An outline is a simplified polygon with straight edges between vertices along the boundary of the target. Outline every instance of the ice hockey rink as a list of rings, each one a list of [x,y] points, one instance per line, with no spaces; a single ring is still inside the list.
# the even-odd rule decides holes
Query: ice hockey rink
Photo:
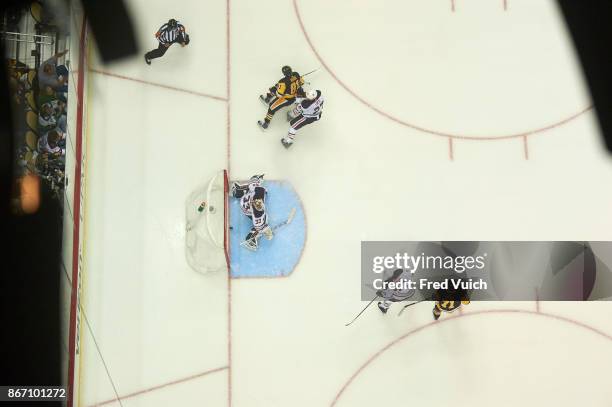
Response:
[[[185,25],[192,42],[185,48],[175,45],[148,67],[141,55],[110,65],[101,64],[92,41],[87,46],[85,90],[82,255],[75,406],[172,406],[299,407],[399,405],[510,406],[524,405],[608,406],[612,396],[606,373],[612,354],[612,308],[608,303],[476,302],[433,323],[430,303],[417,304],[398,317],[398,304],[383,316],[374,304],[352,326],[345,326],[367,303],[360,300],[360,241],[370,240],[612,240],[612,161],[603,149],[587,89],[556,3],[550,0],[261,0],[158,1],[128,0],[143,53],[158,46],[153,33],[171,17]],[[227,273],[198,274],[185,261],[185,200],[191,191],[224,168],[235,181],[258,173],[291,183],[303,203],[307,236],[299,263],[286,278],[230,278]],[[279,140],[289,129],[282,110],[264,134],[255,124],[266,112],[257,96],[276,81],[287,63],[301,74],[319,68],[305,79],[326,98],[322,120],[299,131],[294,146],[285,151]]]

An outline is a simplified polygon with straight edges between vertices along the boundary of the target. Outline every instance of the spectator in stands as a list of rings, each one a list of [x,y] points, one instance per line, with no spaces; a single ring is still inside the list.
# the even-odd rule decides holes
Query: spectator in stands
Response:
[[[7,66],[7,70],[9,81],[14,80],[18,81],[21,86],[25,91],[29,91],[31,88],[30,84],[28,80],[28,74],[30,70],[27,65],[19,63],[19,65],[12,63]]]
[[[7,59],[6,61],[7,65],[7,69],[10,71],[14,71],[20,75],[24,73],[27,73],[29,69],[27,65],[15,59]]]
[[[66,93],[56,92],[51,88],[47,86],[46,88],[40,90],[37,102],[38,106],[42,106],[42,105],[51,101],[58,100],[62,101],[65,103],[67,102]]]
[[[40,154],[47,154],[51,158],[59,158],[65,156],[65,148],[63,148],[62,145],[65,147],[65,142],[66,134],[59,131],[60,130],[55,129],[48,132],[43,135],[38,141],[38,150]]]
[[[63,101],[57,100],[51,100],[41,105],[38,118],[39,128],[43,131],[48,131],[56,128],[59,128],[61,132],[66,133],[66,113],[65,111],[66,105]]]
[[[58,92],[67,92],[68,70],[65,65],[57,65],[58,59],[67,53],[68,49],[64,51],[56,54],[41,64],[38,71],[39,88],[42,90],[49,88]]]

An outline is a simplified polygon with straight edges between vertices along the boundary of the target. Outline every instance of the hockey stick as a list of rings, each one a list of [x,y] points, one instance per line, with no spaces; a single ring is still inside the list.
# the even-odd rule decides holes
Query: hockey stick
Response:
[[[321,67],[317,68],[301,76],[304,77],[313,73],[319,70],[320,68]]]
[[[350,325],[358,319],[365,311],[375,300],[379,298],[379,297],[377,294],[366,306],[353,320],[346,324],[345,325],[345,326],[349,326]]]
[[[286,220],[272,227],[272,231],[274,231],[285,225],[290,224],[294,217],[295,217],[296,211],[296,207],[292,208]]]
[[[419,303],[427,300],[428,299],[424,299],[406,305],[402,308],[398,314],[398,317],[402,314],[405,309],[413,305],[415,305]]]

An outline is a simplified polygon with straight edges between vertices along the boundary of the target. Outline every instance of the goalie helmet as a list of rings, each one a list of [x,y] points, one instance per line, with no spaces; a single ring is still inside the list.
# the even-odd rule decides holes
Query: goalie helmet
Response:
[[[282,67],[282,72],[285,77],[290,77],[292,73],[292,68],[290,66],[286,65]]]
[[[308,90],[305,94],[305,95],[308,100],[313,100],[317,98],[318,92],[315,90]]]
[[[264,174],[259,174],[261,175],[254,175],[250,178],[249,183],[250,184],[255,184],[255,186],[260,186],[263,184],[263,180]]]

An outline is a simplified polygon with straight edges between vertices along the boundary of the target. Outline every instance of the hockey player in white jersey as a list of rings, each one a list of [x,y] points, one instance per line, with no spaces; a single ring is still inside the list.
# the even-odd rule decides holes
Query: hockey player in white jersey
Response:
[[[268,221],[265,204],[265,200],[267,192],[263,185],[263,174],[252,176],[247,184],[241,184],[234,182],[231,189],[231,193],[232,197],[240,199],[240,207],[242,211],[252,222],[253,226],[247,235],[242,245],[248,249],[256,251],[258,247],[258,241],[262,234],[269,240],[273,239],[273,234],[272,230],[268,224]]]
[[[386,314],[391,305],[392,302],[398,302],[405,301],[411,297],[415,293],[415,289],[410,289],[406,288],[400,289],[382,289],[377,291],[378,296],[384,300],[378,302],[378,307],[383,314]],[[402,269],[396,269],[391,277],[385,280],[386,283],[391,282],[399,282],[403,280],[407,283],[411,278],[412,274]]]
[[[285,148],[289,148],[293,143],[297,130],[309,124],[316,122],[321,118],[324,99],[320,90],[310,90],[306,92],[306,97],[296,99],[296,104],[292,111],[287,112],[287,117],[290,122],[290,127],[287,136],[280,140]]]

